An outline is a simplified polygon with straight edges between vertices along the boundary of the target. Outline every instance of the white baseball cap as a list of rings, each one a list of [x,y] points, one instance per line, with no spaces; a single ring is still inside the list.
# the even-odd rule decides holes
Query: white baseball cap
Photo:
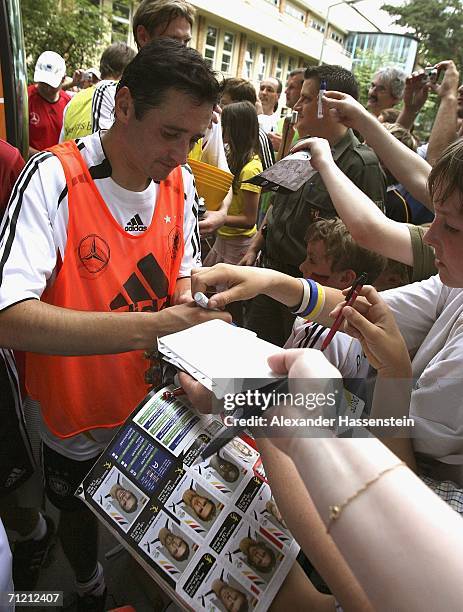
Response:
[[[91,67],[86,70],[86,74],[91,74],[95,76],[98,80],[101,80],[101,74],[99,69],[95,67]]]
[[[66,72],[65,60],[58,54],[52,51],[44,51],[39,57],[36,64],[34,74],[34,83],[42,82],[47,84],[56,89],[61,83],[63,77],[65,76]]]

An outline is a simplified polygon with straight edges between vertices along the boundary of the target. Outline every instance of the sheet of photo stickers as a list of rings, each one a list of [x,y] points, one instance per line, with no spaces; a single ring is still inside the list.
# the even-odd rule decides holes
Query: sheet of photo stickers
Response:
[[[259,455],[248,436],[233,439],[216,455],[196,466],[192,465],[203,446],[223,428],[222,422],[215,416],[198,416],[183,398],[163,399],[164,389],[150,394],[138,407],[113,439],[76,493],[87,503],[103,522],[113,530],[127,549],[138,558],[151,574],[184,608],[225,612],[232,609],[266,610],[281,586],[299,551],[286,526],[271,495]]]

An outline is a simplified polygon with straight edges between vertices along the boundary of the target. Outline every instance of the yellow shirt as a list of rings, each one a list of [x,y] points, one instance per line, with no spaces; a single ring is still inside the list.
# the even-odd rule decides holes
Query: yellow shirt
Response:
[[[72,97],[66,108],[64,116],[64,136],[63,141],[69,140],[85,136],[92,133],[92,100],[95,87],[91,86],[79,92]]]
[[[195,144],[188,156],[189,158],[197,161],[201,161],[202,151],[202,139],[199,139]]]
[[[243,214],[244,208],[243,191],[249,191],[260,194],[261,188],[252,184],[243,182],[261,173],[263,171],[261,160],[256,154],[242,169],[239,176],[240,186],[238,193],[234,193],[228,213],[229,216],[234,216]],[[252,237],[257,231],[255,224],[254,227],[249,229],[234,227],[224,226],[218,229],[217,233],[224,238],[232,238],[236,236],[245,236]]]

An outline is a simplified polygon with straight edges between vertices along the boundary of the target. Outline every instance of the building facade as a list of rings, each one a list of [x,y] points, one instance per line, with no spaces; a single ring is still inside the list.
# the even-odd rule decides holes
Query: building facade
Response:
[[[257,86],[265,77],[276,76],[285,84],[288,74],[297,67],[318,64],[323,53],[323,63],[340,65],[346,68],[353,69],[370,56],[364,51],[370,51],[373,55],[384,58],[387,63],[397,65],[409,73],[413,71],[417,49],[417,40],[408,35],[374,32],[348,32],[330,13],[330,21],[326,20],[326,15],[309,0],[188,0],[196,9],[196,20],[193,28],[191,45],[204,56],[212,68],[227,77],[235,76],[249,79]],[[135,47],[131,26],[132,18],[139,0],[92,0],[103,5],[112,14],[112,42],[120,39]],[[366,22],[359,17],[358,28],[364,27]],[[334,2],[327,0],[327,7]]]
[[[350,69],[351,65],[350,54],[343,48],[348,33],[338,24],[330,22],[325,32],[325,16],[311,7],[311,2],[304,0],[190,0],[197,10],[191,45],[202,53],[212,68],[227,77],[234,76],[247,78],[257,85],[263,78],[276,75],[284,83],[290,71],[297,67],[318,64],[324,39],[323,63],[338,64]],[[102,4],[112,12],[112,41],[122,40],[134,46],[131,26],[132,16],[138,4],[136,0],[101,0]]]

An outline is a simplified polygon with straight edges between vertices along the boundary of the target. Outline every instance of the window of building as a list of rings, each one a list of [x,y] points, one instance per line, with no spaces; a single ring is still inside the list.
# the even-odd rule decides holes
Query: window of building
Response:
[[[118,41],[127,42],[128,40],[129,34],[131,27],[131,3],[120,0],[114,0],[112,6],[112,28],[111,41],[114,42]]]
[[[282,82],[283,80],[283,75],[284,69],[286,62],[286,56],[280,53],[277,59],[277,63],[275,72],[275,76],[281,80]]]
[[[297,6],[289,2],[286,2],[284,9],[285,13],[303,22],[305,21],[306,14],[304,10],[303,10]]]
[[[331,32],[331,39],[340,44],[343,44],[344,40],[343,36],[342,36],[336,32],[332,31],[334,32]]]
[[[289,57],[288,61],[287,70],[287,75],[289,75],[297,66],[297,62],[296,58],[292,57]]]
[[[245,55],[244,76],[247,79],[252,80],[253,76],[253,71],[255,56],[255,44],[248,42],[246,51]]]
[[[310,26],[314,29],[322,33],[324,33],[325,32],[325,28],[324,23],[316,19],[314,19],[312,18],[310,22]]]
[[[257,79],[258,81],[262,81],[265,77],[266,73],[267,59],[268,55],[267,53],[267,49],[266,49],[262,47],[260,49],[258,60],[257,71],[258,69]]]
[[[233,58],[234,40],[234,34],[227,32],[224,33],[223,42],[222,56],[221,67],[221,71],[225,73],[231,73],[232,62]]]
[[[209,25],[207,28],[207,33],[205,47],[204,55],[206,62],[210,68],[214,68],[214,63],[216,55],[217,47],[217,28]]]

